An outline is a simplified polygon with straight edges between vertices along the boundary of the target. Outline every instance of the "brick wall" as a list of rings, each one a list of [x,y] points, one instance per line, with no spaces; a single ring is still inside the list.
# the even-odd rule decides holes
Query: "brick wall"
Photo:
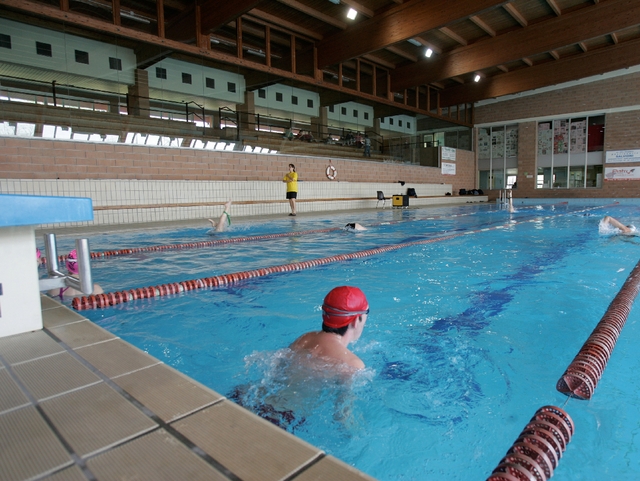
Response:
[[[126,179],[149,180],[270,181],[280,181],[288,169],[289,162],[295,164],[301,180],[310,181],[327,181],[326,170],[330,159],[317,157],[208,151],[188,149],[86,143],[82,142],[11,138],[0,138],[0,178],[11,179]],[[338,170],[337,181],[362,182],[395,182],[402,180],[418,183],[441,183],[452,184],[455,191],[475,184],[475,161],[473,152],[458,151],[456,176],[443,175],[439,168],[427,167],[397,163],[386,163],[344,159],[333,159],[332,164]]]
[[[582,197],[605,198],[640,197],[640,181],[618,181],[604,180],[602,188],[576,189],[535,189],[536,175],[537,133],[536,121],[530,120],[551,116],[564,117],[579,116],[586,111],[592,114],[605,113],[605,150],[617,150],[640,149],[640,72],[631,74],[573,86],[558,90],[520,97],[475,108],[475,120],[477,124],[519,122],[518,174],[518,190],[514,193],[514,197],[547,198],[577,198]],[[623,164],[605,164],[603,168],[612,167],[640,167],[640,163],[627,163]],[[486,192],[492,200],[497,195],[497,191]]]

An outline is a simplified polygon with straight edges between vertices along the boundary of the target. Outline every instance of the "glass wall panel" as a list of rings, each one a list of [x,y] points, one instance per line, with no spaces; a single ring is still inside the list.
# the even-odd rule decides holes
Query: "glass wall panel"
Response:
[[[598,166],[601,174],[603,161],[602,151],[604,130],[604,115],[599,115],[590,117],[580,117],[538,122],[538,155],[537,159],[538,173],[537,188],[580,188],[602,186],[598,183],[596,170],[589,171],[589,165]],[[554,177],[548,178],[552,171]]]

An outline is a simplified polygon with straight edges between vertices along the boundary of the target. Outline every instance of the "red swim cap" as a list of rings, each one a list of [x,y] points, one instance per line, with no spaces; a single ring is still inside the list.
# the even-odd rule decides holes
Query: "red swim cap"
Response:
[[[358,287],[344,286],[333,288],[326,296],[322,307],[323,315],[323,323],[327,326],[333,328],[340,328],[346,326],[355,320],[359,315],[367,313],[369,305],[363,292]]]

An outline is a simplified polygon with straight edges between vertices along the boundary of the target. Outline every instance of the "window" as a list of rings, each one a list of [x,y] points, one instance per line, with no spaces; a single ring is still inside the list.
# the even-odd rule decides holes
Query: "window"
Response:
[[[207,77],[205,79],[205,85],[206,87],[211,89],[215,89],[215,79]]]
[[[258,97],[261,98],[266,99],[266,90],[264,89],[259,89],[258,92]]]
[[[2,48],[6,48],[11,49],[11,39],[10,35],[0,34],[0,47]]]
[[[87,64],[88,66],[89,62],[89,56],[88,52],[77,50],[75,50],[75,61],[78,63]]]
[[[308,108],[312,108],[314,107],[313,100],[311,99],[307,99],[307,106]]]
[[[227,88],[228,92],[235,93],[236,91],[236,84],[233,82],[228,82],[227,84]]]
[[[389,118],[389,125],[394,125],[394,120],[393,118]]]
[[[121,59],[112,57],[109,57],[109,68],[113,70],[117,70],[121,71],[122,69],[122,63]]]
[[[402,120],[399,120],[398,125],[400,126],[398,127],[402,127],[403,123]]]
[[[36,50],[37,54],[43,56],[52,57],[52,49],[51,44],[44,43],[36,41]]]
[[[356,118],[358,117],[358,110],[355,110],[354,108],[353,113],[353,117]]]
[[[604,162],[603,148],[604,132],[604,115],[596,115],[587,117],[564,118],[538,122],[537,188],[577,188],[602,187],[602,170]]]
[[[346,115],[347,114],[347,110],[346,107],[342,107],[341,109],[341,113],[342,115]]]
[[[406,125],[407,129],[411,129],[411,123],[409,122],[407,122],[407,127]]]
[[[283,101],[283,97],[282,93],[276,92],[276,101],[281,102]]]
[[[332,104],[331,107],[330,105],[328,109],[329,111],[329,112],[333,113],[334,111],[334,107]]]
[[[364,119],[367,120],[369,119],[369,114],[368,112],[364,112]]]
[[[160,67],[156,67],[156,78],[163,79],[167,79],[167,72],[165,68]]]
[[[298,105],[298,97],[296,96],[292,96],[291,99],[291,103],[294,105]]]
[[[182,83],[185,84],[192,84],[192,78],[191,74],[185,73],[183,71],[182,76]]]

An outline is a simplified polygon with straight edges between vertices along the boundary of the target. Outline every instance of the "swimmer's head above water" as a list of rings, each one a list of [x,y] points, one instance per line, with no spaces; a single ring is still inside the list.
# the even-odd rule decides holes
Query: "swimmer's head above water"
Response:
[[[365,227],[358,223],[349,223],[344,226],[344,230],[359,230],[357,231],[367,230]]]
[[[346,348],[349,344],[358,340],[362,333],[369,313],[369,305],[365,295],[359,288],[350,286],[340,286],[331,290],[324,299],[322,306],[322,331],[307,333],[301,336],[290,345],[290,349],[296,353],[304,354],[304,362],[312,362],[316,359],[336,367],[337,372],[351,371],[361,369],[365,366],[362,360]]]

